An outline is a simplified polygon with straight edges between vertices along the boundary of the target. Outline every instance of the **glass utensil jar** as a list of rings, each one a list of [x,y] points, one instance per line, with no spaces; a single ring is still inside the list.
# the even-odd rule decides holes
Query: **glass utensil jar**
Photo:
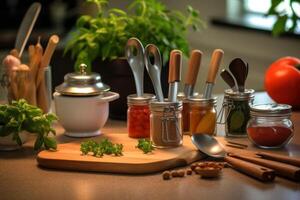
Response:
[[[127,113],[127,121],[128,133],[129,137],[136,138],[149,138],[150,136],[150,113],[149,104],[150,100],[155,96],[152,94],[144,94],[143,96],[139,97],[138,98],[136,94],[132,94],[127,97],[128,108]]]
[[[201,98],[197,97],[193,97],[188,99],[189,105],[189,120],[190,124],[189,125],[190,133],[193,134],[204,134],[215,135],[216,125],[216,104],[217,100],[216,98],[206,99]]]
[[[282,147],[290,141],[293,135],[293,124],[290,118],[291,116],[291,105],[272,103],[274,104],[264,104],[252,106],[250,109],[251,118],[248,123],[247,128],[247,133],[250,140],[256,145],[262,148],[278,148]]]
[[[182,126],[183,134],[189,134],[189,104],[186,97],[185,97],[184,93],[179,93],[177,96],[178,100],[182,102]]]
[[[233,137],[246,137],[247,135],[246,130],[247,124],[250,118],[250,108],[249,106],[253,103],[254,97],[254,90],[252,89],[245,89],[245,92],[240,92],[234,91],[231,89],[226,89],[225,92],[222,111],[221,112],[221,116],[223,113],[223,108],[225,111],[225,132],[226,136]]]
[[[154,145],[158,148],[164,148],[177,147],[182,145],[182,141],[183,137],[182,132],[182,117],[181,113],[182,109],[182,102],[159,102],[154,100],[150,102],[150,137]]]

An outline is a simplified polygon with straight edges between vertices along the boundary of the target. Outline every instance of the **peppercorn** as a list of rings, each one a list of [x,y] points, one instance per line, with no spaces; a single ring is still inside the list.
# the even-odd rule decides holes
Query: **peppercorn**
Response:
[[[192,175],[192,171],[193,173],[192,169],[187,169],[186,172],[187,175]]]
[[[162,175],[164,181],[165,180],[170,180],[171,178],[171,173],[168,171],[164,171]]]
[[[185,175],[185,171],[183,170],[179,170],[177,171],[178,177],[184,177]]]
[[[178,177],[179,175],[178,176],[178,171],[174,170],[172,171],[171,172],[172,177]]]

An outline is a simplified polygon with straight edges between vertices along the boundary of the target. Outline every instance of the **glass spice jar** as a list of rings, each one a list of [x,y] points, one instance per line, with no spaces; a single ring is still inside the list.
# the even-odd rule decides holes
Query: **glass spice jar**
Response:
[[[182,133],[182,117],[181,113],[182,109],[182,102],[159,102],[155,100],[150,102],[150,137],[155,147],[160,148],[164,148],[177,147],[182,145],[183,134]]]
[[[177,96],[178,100],[182,102],[182,128],[183,134],[189,134],[189,104],[187,99],[185,95],[183,94],[185,93],[179,93]]]
[[[247,128],[247,133],[250,140],[256,145],[262,148],[278,148],[282,147],[290,141],[293,135],[293,124],[290,118],[291,116],[291,105],[271,103],[273,104],[267,104],[255,105],[250,108],[250,112],[251,118],[248,123]]]
[[[247,124],[250,118],[250,107],[248,106],[252,105],[254,98],[254,90],[252,89],[247,89],[246,88],[244,92],[233,91],[232,89],[226,89],[225,92],[223,104],[223,108],[221,108],[225,110],[225,132],[226,136],[233,137],[245,137],[247,136],[246,129]],[[223,113],[222,112],[221,110],[221,116]]]
[[[216,106],[217,98],[205,99],[198,97],[193,97],[188,99],[189,105],[189,120],[190,124],[189,125],[190,133],[195,134],[204,134],[215,135],[216,127],[216,123],[217,119],[216,114]]]
[[[146,93],[141,97],[137,97],[137,95],[135,94],[129,95],[127,98],[128,107],[127,114],[127,123],[128,133],[129,137],[136,138],[146,138],[150,137],[150,113],[149,104],[150,100],[155,96],[152,94],[146,94]]]

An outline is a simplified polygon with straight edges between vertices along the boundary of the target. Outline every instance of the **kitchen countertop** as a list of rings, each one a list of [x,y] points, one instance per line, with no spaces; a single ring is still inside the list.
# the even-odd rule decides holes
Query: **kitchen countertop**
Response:
[[[161,173],[157,173],[145,175],[129,175],[105,173],[80,172],[53,170],[41,168],[37,165],[36,159],[36,153],[32,149],[34,139],[32,135],[22,149],[10,152],[0,152],[0,200],[28,199],[125,199],[210,199],[262,199],[266,200],[283,199],[299,199],[300,195],[300,184],[295,182],[277,177],[273,183],[264,183],[229,168],[223,168],[223,175],[217,179],[202,179],[195,175],[182,178],[177,178],[167,181],[162,180]],[[300,157],[300,111],[294,111],[292,115],[292,119],[295,125],[295,135],[291,142],[284,149],[276,150],[279,154],[285,154],[295,157]],[[126,122],[113,120],[109,120],[102,130],[103,134],[108,133],[127,134]],[[63,143],[73,141],[79,139],[67,137],[63,135],[64,129],[57,123],[55,127],[57,131],[57,139],[59,143]],[[269,101],[264,94],[256,96],[265,101]],[[237,141],[248,140],[247,139],[233,139]],[[256,148],[249,143],[252,150]]]

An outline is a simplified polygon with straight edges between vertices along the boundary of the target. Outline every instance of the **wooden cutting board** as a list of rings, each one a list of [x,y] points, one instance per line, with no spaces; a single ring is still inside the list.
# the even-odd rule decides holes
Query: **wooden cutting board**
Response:
[[[80,151],[80,141],[70,143],[60,144],[58,146],[58,150],[54,152],[45,150],[40,152],[37,157],[37,161],[40,166],[48,168],[81,171],[108,172],[115,173],[137,174],[141,174],[157,172],[176,167],[184,166],[201,159],[205,157],[204,155],[200,153],[192,143],[189,136],[184,136],[183,141],[183,146],[175,148],[163,149],[156,149],[153,153],[145,154],[140,150],[134,147],[137,145],[137,139],[128,138],[127,134],[106,134],[93,139],[96,141],[106,138],[110,139],[114,143],[121,143],[124,145],[123,150],[123,156],[119,156],[105,155],[101,158],[94,157],[91,155],[82,155]]]

